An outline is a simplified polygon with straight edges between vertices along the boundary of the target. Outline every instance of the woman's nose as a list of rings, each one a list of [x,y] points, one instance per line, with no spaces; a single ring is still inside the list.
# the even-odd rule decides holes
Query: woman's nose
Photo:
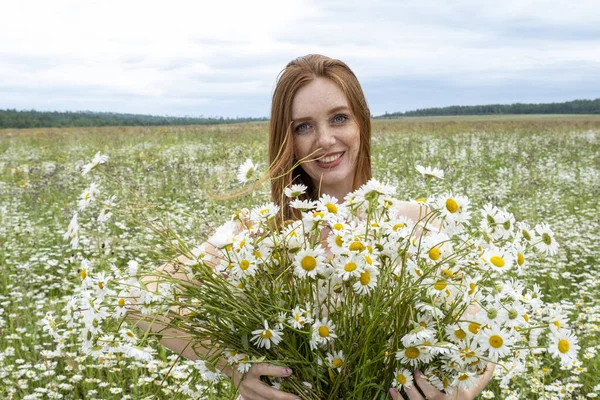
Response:
[[[334,132],[330,127],[326,127],[324,128],[319,128],[318,135],[317,145],[322,148],[326,149],[330,147],[335,144],[336,140]]]

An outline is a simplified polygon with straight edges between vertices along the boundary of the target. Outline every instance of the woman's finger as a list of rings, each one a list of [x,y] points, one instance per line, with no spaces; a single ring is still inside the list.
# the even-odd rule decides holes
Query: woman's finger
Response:
[[[416,386],[417,385],[413,385],[410,387],[404,387],[405,392],[409,398],[411,400],[424,400],[424,398],[419,391]]]
[[[390,395],[391,395],[393,400],[402,400],[402,398],[398,391],[394,388],[390,388],[389,391]]]
[[[280,377],[285,377],[289,376],[294,372],[290,369],[265,363],[257,363],[252,366],[246,375],[257,377],[263,376]]]
[[[423,393],[426,400],[433,400],[443,398],[444,394],[438,390],[435,386],[431,385],[420,371],[416,371],[414,375],[415,377],[415,382]]]
[[[492,363],[487,363],[486,369],[484,373],[478,380],[474,387],[469,390],[472,398],[476,397],[483,389],[489,382],[493,375],[494,369],[495,371],[496,364]]]

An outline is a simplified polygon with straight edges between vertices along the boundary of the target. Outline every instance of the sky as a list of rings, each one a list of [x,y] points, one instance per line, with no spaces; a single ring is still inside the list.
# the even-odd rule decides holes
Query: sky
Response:
[[[65,0],[3,1],[0,29],[0,108],[69,111],[83,110],[176,116],[269,117],[271,99],[278,74],[291,59],[314,52],[344,61],[358,77],[373,115],[431,107],[522,102],[553,102],[600,98],[600,3],[596,0],[561,1],[411,0],[297,0],[209,1]]]

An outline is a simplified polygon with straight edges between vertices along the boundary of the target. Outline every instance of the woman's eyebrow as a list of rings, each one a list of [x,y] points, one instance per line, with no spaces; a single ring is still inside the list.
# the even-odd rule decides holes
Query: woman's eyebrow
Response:
[[[333,114],[333,113],[345,110],[349,110],[348,106],[343,105],[332,108],[328,112],[328,114]],[[297,122],[307,120],[309,120],[313,117],[302,117],[298,118],[293,118],[292,120],[293,122]]]

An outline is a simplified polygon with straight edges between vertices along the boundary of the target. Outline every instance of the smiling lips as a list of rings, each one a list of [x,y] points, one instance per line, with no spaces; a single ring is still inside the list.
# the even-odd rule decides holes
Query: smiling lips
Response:
[[[332,168],[340,164],[345,153],[343,150],[343,152],[331,153],[326,154],[314,161],[318,166],[322,168]]]

